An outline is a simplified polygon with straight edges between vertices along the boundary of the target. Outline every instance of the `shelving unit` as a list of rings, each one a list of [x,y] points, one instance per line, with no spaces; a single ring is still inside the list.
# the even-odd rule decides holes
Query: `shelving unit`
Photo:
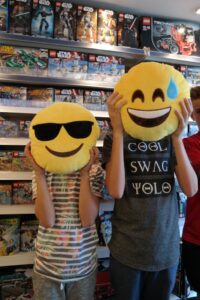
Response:
[[[103,55],[111,55],[121,57],[125,59],[125,63],[130,66],[141,61],[151,61],[164,62],[174,64],[178,64],[196,66],[200,66],[200,57],[169,54],[161,52],[151,51],[148,49],[135,49],[127,47],[123,47],[97,44],[95,43],[88,43],[69,41],[62,41],[64,40],[42,38],[4,33],[0,33],[0,44],[19,46],[26,46],[36,48],[41,48],[62,50],[77,51],[94,54]],[[61,78],[30,76],[14,74],[6,74],[0,73],[0,82],[9,84],[13,83],[20,84],[44,86],[58,86],[56,87],[66,86],[82,88],[89,88],[106,89],[113,90],[115,83],[111,82],[80,80],[68,80]],[[27,252],[5,257],[0,257],[0,267],[24,265],[29,264],[33,264],[34,260],[34,252]],[[7,115],[19,115],[28,116],[30,120],[41,108],[37,107],[26,107],[6,106],[0,105],[0,113]],[[34,214],[34,205],[0,205],[0,215],[30,214]],[[32,172],[0,172],[0,181],[25,180],[31,180],[32,176]],[[25,138],[0,138],[0,145],[5,146],[25,146],[29,140]],[[107,247],[98,247],[97,252],[99,258],[109,257],[109,251]],[[92,111],[93,115],[98,118],[108,118],[108,113],[104,111]],[[112,210],[114,204],[110,202],[108,203],[102,203],[100,207],[100,211]],[[98,141],[97,146],[102,147],[102,141]],[[172,299],[178,299],[177,297]]]

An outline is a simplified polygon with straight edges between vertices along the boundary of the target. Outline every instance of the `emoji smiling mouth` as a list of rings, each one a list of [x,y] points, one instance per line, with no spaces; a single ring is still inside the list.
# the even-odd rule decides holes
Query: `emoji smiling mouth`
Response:
[[[155,110],[140,110],[129,108],[127,110],[130,117],[136,124],[141,126],[144,127],[154,127],[159,125],[163,123],[167,118],[171,110],[171,108],[169,107],[167,108]]]
[[[47,146],[44,147],[49,151],[49,152],[55,156],[62,157],[67,157],[71,156],[75,154],[82,148],[83,144],[82,143],[79,147],[71,151],[65,152],[58,152],[51,149]]]

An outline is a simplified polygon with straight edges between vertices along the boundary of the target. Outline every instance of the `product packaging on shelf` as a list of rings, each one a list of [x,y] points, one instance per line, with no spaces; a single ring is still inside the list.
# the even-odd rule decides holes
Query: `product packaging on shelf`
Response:
[[[83,105],[83,90],[81,89],[75,89],[65,88],[61,88],[59,89],[55,89],[55,102],[59,101],[64,102],[69,102],[76,103],[82,105]]]
[[[0,85],[0,105],[21,106],[26,106],[27,89],[26,87],[16,86]]]
[[[76,40],[79,41],[84,42],[95,43],[97,40],[97,9],[95,8],[90,7],[81,5],[78,5],[77,8],[77,21]]]
[[[32,193],[32,186],[31,182],[23,181],[21,182],[13,182],[12,187],[12,200],[13,204],[33,204]]]
[[[49,88],[32,87],[28,87],[27,90],[27,96],[28,106],[39,107],[45,107],[49,105],[53,102],[54,96],[54,92],[53,88]]]
[[[103,9],[99,8],[101,9],[98,9],[97,26],[97,42],[99,43],[103,43],[113,45],[117,45],[117,13],[112,10]]]
[[[0,218],[0,256],[4,256],[11,255],[18,253],[20,248],[20,236],[19,227],[20,219],[18,218]]]
[[[118,23],[117,27],[118,39],[118,46],[125,46],[134,48],[138,48],[139,47],[138,36],[138,17],[132,14],[124,13],[119,13],[118,16]]]
[[[9,32],[11,33],[15,33],[27,35],[30,35],[31,14],[31,12],[32,0],[8,0],[9,2]]]
[[[191,55],[200,56],[200,24],[192,22],[186,21],[161,18],[144,16],[140,18],[140,44],[141,48],[146,47],[150,47],[151,50],[155,50],[161,52],[175,54],[179,54],[187,56]]]
[[[191,87],[194,86],[200,85],[200,67],[188,66],[179,66],[179,70],[184,76],[188,82]]]
[[[10,205],[12,201],[12,185],[8,183],[4,184],[0,184],[0,205]]]
[[[43,0],[35,0],[37,1],[33,1],[32,8],[31,32],[31,34],[34,36],[50,37],[53,37],[54,21],[54,1],[52,0],[45,1]]]
[[[75,40],[76,38],[76,13],[77,15],[76,5],[67,1],[63,0],[65,1],[56,1],[55,4],[55,15],[54,34],[54,38],[57,38],[67,40]]]
[[[5,33],[8,29],[8,1],[6,0],[1,0],[0,5],[0,31],[5,31]]]

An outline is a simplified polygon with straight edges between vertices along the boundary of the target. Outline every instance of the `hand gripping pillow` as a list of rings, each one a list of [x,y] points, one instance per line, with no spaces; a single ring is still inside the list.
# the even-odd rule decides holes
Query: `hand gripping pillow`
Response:
[[[36,114],[30,125],[29,134],[31,142],[31,152],[38,165],[47,171],[55,173],[71,173],[80,169],[88,163],[90,158],[90,150],[96,143],[100,132],[97,121],[92,114],[85,108],[77,104],[64,102],[57,102],[42,110]]]
[[[123,96],[123,99],[127,99],[127,104],[124,105],[121,110],[121,116],[124,129],[126,133],[135,138],[146,141],[155,141],[163,138],[168,135],[172,134],[177,128],[178,124],[178,119],[175,113],[175,109],[180,111],[180,107],[179,103],[190,96],[190,91],[189,86],[186,80],[180,72],[174,69],[174,67],[164,64],[153,62],[145,62],[137,65],[130,69],[128,73],[121,77],[121,78],[116,85],[114,90]]]

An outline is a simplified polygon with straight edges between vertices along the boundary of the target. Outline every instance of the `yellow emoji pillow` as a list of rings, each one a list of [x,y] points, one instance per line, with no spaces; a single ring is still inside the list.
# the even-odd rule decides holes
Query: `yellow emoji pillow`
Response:
[[[88,163],[90,158],[90,149],[95,145],[99,135],[99,128],[96,120],[92,113],[85,108],[77,104],[64,102],[57,102],[42,110],[36,114],[30,125],[29,134],[31,142],[31,152],[37,164],[47,171],[55,173],[71,173],[80,169]]]
[[[189,86],[186,80],[180,72],[174,69],[175,68],[166,64],[151,62],[145,62],[137,65],[130,69],[128,73],[121,77],[121,78],[116,85],[114,90],[121,94],[127,102],[121,109],[121,117],[125,132],[132,136],[132,137],[146,141],[154,141],[159,140],[172,133],[178,128],[178,119],[175,113],[175,109],[180,111],[180,107],[179,103],[190,96],[190,91]]]

